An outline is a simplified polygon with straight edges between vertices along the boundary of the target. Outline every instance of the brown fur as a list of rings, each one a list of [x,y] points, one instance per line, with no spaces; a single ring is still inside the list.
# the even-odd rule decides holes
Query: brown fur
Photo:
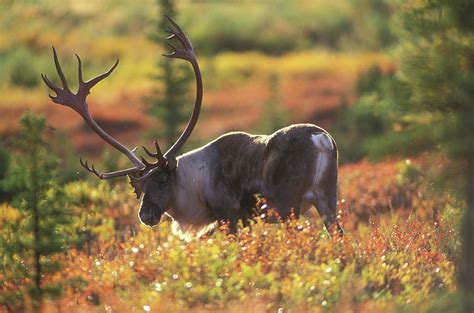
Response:
[[[297,218],[300,213],[300,205],[303,201],[304,194],[310,189],[313,182],[313,174],[316,170],[314,161],[318,153],[311,139],[311,135],[328,133],[324,130],[312,124],[298,124],[284,128],[270,135],[251,135],[241,132],[229,133],[217,139],[214,143],[219,154],[217,176],[214,182],[224,182],[228,192],[238,199],[241,206],[250,204],[252,194],[260,194],[269,201],[271,206],[275,208],[283,219],[289,217],[292,209]],[[337,198],[337,149],[332,150],[334,162],[327,178],[328,188],[321,186],[321,193],[333,193]],[[240,207],[237,215],[244,216],[248,208]],[[334,218],[335,214],[330,213],[329,219],[331,223],[335,222]],[[324,214],[328,216],[327,212],[320,212]],[[335,212],[335,207],[330,209]]]
[[[232,232],[236,231],[236,226],[239,219],[247,221],[249,209],[255,206],[255,194],[260,194],[269,201],[270,207],[275,208],[282,219],[288,218],[293,211],[297,218],[302,210],[315,205],[329,230],[334,225],[343,233],[336,220],[337,182],[337,148],[334,141],[325,130],[310,124],[299,124],[286,127],[270,135],[252,135],[241,132],[228,133],[202,147],[178,157],[178,167],[171,173],[157,172],[145,186],[140,213],[141,220],[150,225],[156,225],[164,212],[171,216],[184,230],[199,229],[215,221],[228,222]],[[169,175],[170,187],[167,191],[158,183]]]

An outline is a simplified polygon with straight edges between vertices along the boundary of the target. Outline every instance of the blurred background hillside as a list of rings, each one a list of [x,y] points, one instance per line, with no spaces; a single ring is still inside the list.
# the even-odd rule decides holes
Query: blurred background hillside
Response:
[[[395,4],[390,1],[369,0],[345,1],[276,1],[186,1],[176,1],[177,19],[193,42],[202,68],[204,80],[204,111],[194,136],[198,143],[232,130],[271,132],[263,116],[264,111],[280,106],[286,114],[283,120],[288,122],[313,122],[329,128],[339,107],[353,101],[355,83],[358,76],[376,63],[386,71],[392,68],[391,62],[380,53],[395,41],[389,26]],[[93,91],[90,102],[92,112],[103,125],[124,141],[136,145],[148,129],[161,127],[146,114],[146,98],[158,82],[151,78],[161,73],[157,67],[164,49],[152,41],[153,37],[165,37],[165,33],[159,33],[160,9],[155,1],[64,1],[59,5],[57,1],[12,1],[2,0],[0,6],[0,92],[3,96],[0,100],[0,136],[6,139],[18,130],[17,121],[22,111],[29,109],[46,114],[52,126],[72,137],[75,148],[97,155],[103,146],[71,111],[53,105],[47,96],[48,90],[41,81],[40,73],[57,80],[52,60],[51,46],[55,46],[70,82],[76,82],[75,52],[83,59],[86,77],[92,77],[108,68],[118,57],[121,61],[119,67],[113,75]],[[188,104],[193,105],[191,89]]]

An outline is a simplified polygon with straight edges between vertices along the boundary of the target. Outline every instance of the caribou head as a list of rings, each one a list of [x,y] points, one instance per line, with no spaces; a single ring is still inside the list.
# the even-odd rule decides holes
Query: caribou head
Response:
[[[78,62],[78,76],[79,86],[75,95],[70,89],[60,65],[56,51],[53,46],[53,56],[57,72],[62,83],[62,88],[55,85],[42,73],[42,77],[45,83],[56,95],[49,95],[53,102],[70,107],[80,115],[102,139],[127,156],[134,166],[130,168],[107,173],[99,173],[93,165],[89,165],[87,161],[80,160],[81,165],[100,179],[109,179],[128,175],[137,198],[141,197],[140,218],[146,225],[154,225],[158,223],[161,216],[168,207],[170,196],[170,185],[171,173],[176,170],[177,165],[176,154],[189,137],[198,120],[202,101],[203,88],[201,74],[195,53],[191,42],[178,25],[170,17],[166,16],[171,26],[165,31],[170,33],[166,40],[177,39],[183,48],[177,48],[168,42],[168,45],[172,48],[172,52],[163,55],[170,58],[182,59],[191,63],[196,77],[197,89],[194,110],[185,129],[178,139],[164,155],[162,153],[157,140],[154,141],[156,152],[151,152],[143,146],[144,150],[148,156],[155,160],[150,162],[143,158],[136,155],[137,148],[131,149],[126,147],[98,125],[90,114],[86,100],[92,87],[109,76],[118,65],[119,60],[106,72],[85,82],[82,76],[82,66],[80,57],[76,54]]]

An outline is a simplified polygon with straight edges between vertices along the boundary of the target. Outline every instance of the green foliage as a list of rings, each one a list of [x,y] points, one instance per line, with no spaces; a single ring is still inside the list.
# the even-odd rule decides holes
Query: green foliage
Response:
[[[94,68],[103,68],[109,66],[110,60],[119,57],[126,60],[119,71],[112,77],[112,81],[128,82],[132,74],[143,85],[151,63],[158,52],[146,42],[145,34],[157,28],[155,24],[163,10],[152,9],[157,0],[145,0],[139,3],[123,1],[104,1],[92,3],[78,3],[72,0],[63,1],[59,9],[55,1],[42,0],[38,2],[25,1],[0,2],[0,60],[0,86],[17,86],[30,88],[38,85],[40,72],[49,74],[51,54],[50,47],[53,43],[62,53],[66,76],[69,72],[67,68],[75,69],[75,60],[72,53],[87,54],[85,69],[93,62]],[[258,51],[272,55],[312,49],[379,51],[393,41],[388,26],[389,17],[393,11],[393,0],[383,0],[299,1],[256,1],[240,0],[236,3],[224,1],[194,2],[176,0],[180,12],[179,21],[193,41],[199,55],[212,54],[228,51]],[[163,36],[162,29],[157,29],[156,34],[161,40]],[[202,15],[196,15],[196,12],[206,12]]]
[[[51,140],[51,147],[52,151],[57,157],[59,161],[58,165],[56,169],[58,179],[61,184],[86,178],[87,173],[82,167],[78,161],[77,153],[71,142],[70,138],[68,136],[65,132],[59,130],[55,132],[55,136]]]
[[[465,0],[448,1],[444,0],[422,2],[420,5],[412,5],[400,15],[399,26],[399,33],[401,38],[400,59],[400,80],[410,86],[411,92],[410,102],[413,110],[419,114],[438,114],[439,118],[426,124],[439,131],[439,141],[451,156],[464,159],[466,163],[464,175],[466,189],[465,196],[468,208],[464,217],[463,236],[463,255],[460,279],[460,285],[467,294],[474,294],[474,195],[474,122],[474,64],[473,60],[474,50],[474,30],[471,26],[474,13],[474,6],[471,1]]]
[[[427,145],[419,146],[412,144],[405,147],[396,143],[407,142],[407,137],[416,138],[419,132],[411,128],[408,122],[413,117],[408,114],[402,117],[407,108],[405,101],[408,96],[408,92],[403,84],[399,82],[394,73],[383,74],[379,66],[374,66],[359,77],[357,84],[358,99],[351,107],[343,101],[338,119],[334,125],[332,133],[338,143],[342,162],[354,162],[365,156],[375,160],[391,154],[412,155],[423,150]]]
[[[92,241],[109,241],[116,231],[125,229],[124,220],[120,219],[114,219],[103,212],[111,209],[115,212],[119,212],[123,215],[131,215],[134,220],[136,219],[135,209],[136,203],[128,184],[120,184],[113,186],[107,182],[103,181],[96,182],[78,181],[65,185],[65,191],[70,201],[71,210],[75,217],[73,221],[72,227],[83,240],[80,247],[90,247]]]
[[[282,108],[281,100],[279,95],[280,83],[279,76],[275,73],[270,74],[270,96],[268,100],[264,103],[261,121],[259,124],[259,130],[263,133],[268,134],[273,132],[289,124],[288,117],[288,112]]]
[[[2,256],[1,269],[3,273],[2,283],[9,285],[15,281],[20,280],[31,281],[26,284],[28,296],[33,299],[33,306],[38,308],[43,294],[56,295],[60,285],[45,282],[48,276],[59,271],[61,267],[60,263],[55,260],[56,255],[67,250],[69,246],[74,240],[67,228],[70,223],[66,204],[67,200],[64,192],[55,179],[55,173],[58,161],[52,153],[44,140],[45,119],[27,112],[21,119],[22,129],[19,137],[15,143],[20,153],[14,160],[17,160],[11,168],[5,181],[5,185],[13,195],[12,203],[16,209],[15,215],[16,219],[12,221],[5,220],[2,229],[0,255]],[[25,297],[26,290],[14,290],[10,293],[6,292],[0,299],[1,304],[11,308],[18,308],[19,303],[10,300]]]
[[[389,47],[395,42],[395,37],[390,27],[390,20],[399,4],[395,1],[385,0],[355,0],[350,2],[350,8],[347,18],[348,23],[346,31],[341,37],[339,45],[345,49],[350,50],[354,49],[363,50],[365,49],[374,51]]]
[[[402,43],[399,48],[400,62],[400,69],[397,75],[383,75],[380,70],[373,69],[359,79],[358,87],[359,99],[349,111],[345,117],[350,132],[355,130],[366,144],[366,149],[360,154],[378,157],[383,156],[383,150],[388,154],[411,154],[428,149],[436,149],[441,144],[455,154],[462,155],[468,148],[473,146],[470,137],[472,131],[467,120],[472,120],[473,108],[471,98],[474,83],[473,66],[471,60],[474,38],[472,34],[462,32],[454,25],[452,7],[458,8],[460,3],[450,5],[442,1],[424,1],[420,6],[407,5],[399,16],[395,25]]]
[[[2,76],[7,76],[10,83],[15,86],[31,89],[37,86],[39,82],[39,72],[38,65],[36,61],[33,53],[28,50],[24,48],[18,48],[20,49],[15,49],[14,53],[7,54],[6,60],[1,63],[5,63],[3,68],[6,68],[6,73],[3,73]]]
[[[359,78],[357,89],[359,98],[353,106],[342,111],[341,118],[336,127],[336,137],[342,148],[342,160],[354,161],[363,156],[368,156],[373,159],[379,159],[387,155],[413,155],[421,151],[446,147],[454,154],[462,154],[459,149],[466,148],[472,145],[469,139],[471,131],[463,119],[470,119],[472,107],[469,95],[472,83],[472,66],[469,57],[472,53],[473,37],[458,31],[452,21],[453,11],[441,1],[425,1],[421,6],[407,5],[399,16],[394,26],[401,41],[398,51],[400,58],[400,71],[395,74],[383,74],[379,68],[373,68]],[[458,8],[459,3],[452,6]]]
[[[405,156],[413,156],[428,150],[435,150],[438,148],[440,135],[438,130],[434,129],[430,126],[423,125],[418,127],[411,127],[399,132],[393,130],[386,133],[381,133],[380,135],[365,139],[363,144],[363,148],[367,153],[370,160],[380,160],[385,157],[392,155]]]
[[[194,4],[183,10],[183,17],[188,23],[193,25],[190,35],[203,52],[211,54],[222,51],[261,51],[267,54],[277,55],[316,46],[334,49],[344,49],[377,50],[391,43],[393,38],[388,25],[388,18],[392,12],[392,6],[389,1],[369,0],[328,2],[324,1],[305,1],[299,2],[278,0],[270,2],[240,1],[238,5],[228,2],[214,2]],[[194,13],[199,10],[206,12],[206,18],[196,18]]]
[[[414,164],[413,163],[410,159],[406,159],[404,162],[400,162],[398,165],[399,173],[396,178],[398,184],[401,185],[405,185],[413,183],[420,179],[422,176],[422,172],[420,167]]]
[[[399,15],[395,28],[400,39],[400,46],[398,50],[400,62],[398,75],[388,82],[389,89],[384,86],[384,77],[371,70],[359,84],[360,98],[343,118],[344,124],[349,132],[353,131],[361,136],[352,135],[352,139],[360,137],[363,148],[357,152],[361,155],[379,157],[388,154],[413,154],[419,151],[443,148],[450,156],[465,159],[466,202],[469,208],[464,219],[464,246],[463,272],[460,280],[466,291],[474,293],[474,169],[474,61],[474,30],[471,26],[474,13],[474,6],[470,0],[449,1],[445,0],[427,0],[406,4]],[[361,109],[367,112],[368,116],[363,119],[365,126],[354,123]]]
[[[0,139],[0,203],[6,195],[3,185],[3,178],[4,180],[6,174],[9,167],[10,159],[10,155],[7,149],[4,145]]]
[[[449,193],[434,194],[426,172],[443,162],[430,161],[429,167],[410,162],[347,165],[341,168],[339,213],[347,231],[344,240],[331,240],[323,230],[319,218],[269,226],[258,221],[234,236],[217,231],[209,237],[184,242],[171,233],[168,220],[152,230],[139,224],[136,215],[136,200],[126,184],[101,182],[77,181],[67,184],[63,191],[53,176],[57,166],[41,136],[32,135],[44,128],[44,123],[31,117],[24,119],[25,131],[6,184],[15,195],[12,204],[0,204],[0,302],[13,312],[42,294],[56,294],[60,287],[66,287],[68,298],[58,303],[62,310],[94,311],[98,309],[131,311],[152,309],[175,311],[207,309],[245,311],[299,310],[304,311],[387,311],[395,305],[402,311],[448,311],[471,312],[459,306],[467,301],[457,296],[454,278],[461,273],[459,268],[461,247],[458,231],[465,204],[454,201]],[[406,2],[398,15],[397,34],[401,44],[396,52],[396,60],[400,59],[399,72],[392,73],[377,66],[360,76],[357,88],[358,100],[350,107],[345,99],[334,133],[340,149],[342,161],[353,161],[365,156],[375,159],[390,155],[412,155],[420,151],[442,149],[472,164],[473,138],[473,2],[464,0],[422,0]],[[270,55],[324,47],[331,52],[293,54],[280,58],[254,54],[224,54],[203,60],[214,78],[247,80],[269,72],[298,75],[310,73],[343,73],[349,78],[356,70],[354,58],[336,54],[333,50],[378,50],[394,43],[388,25],[393,9],[392,0],[320,1],[245,1],[177,2],[182,14],[179,19],[201,54],[228,51],[258,50]],[[147,55],[139,33],[155,18],[151,0],[139,4],[125,0],[96,2],[65,1],[60,8],[55,1],[45,0],[39,4],[29,1],[4,1],[0,6],[0,66],[0,85],[17,86],[21,88],[34,88],[45,59],[50,69],[50,45],[67,35],[67,43],[74,42],[77,49],[87,50],[98,63],[129,53],[126,58],[140,60],[139,67],[132,63],[121,79],[130,79],[130,73],[144,73],[156,51]],[[150,100],[150,113],[159,119],[161,132],[152,134],[173,141],[186,117],[188,67],[180,62],[160,58],[155,95]],[[279,107],[277,75],[271,78],[271,96],[264,109],[268,132],[283,125]],[[76,179],[76,162],[60,139],[57,151],[66,162],[61,167],[67,181]],[[43,273],[41,290],[33,285],[35,257]],[[65,65],[66,75],[75,75],[72,53],[65,48],[71,57]],[[162,0],[163,12],[175,17],[171,2]],[[105,158],[103,169],[116,169],[116,158]],[[78,236],[84,239],[83,245],[65,251]],[[41,217],[35,237],[33,211]],[[153,40],[162,43],[161,24]],[[467,232],[465,243],[473,243],[472,233]],[[467,177],[474,177],[473,170],[465,172]],[[74,216],[72,221],[61,213]],[[464,228],[474,230],[473,223]]]
[[[54,286],[59,281],[67,291],[66,298],[51,305],[58,306],[65,310],[92,311],[105,307],[120,312],[142,307],[165,309],[170,312],[197,311],[201,309],[231,310],[246,312],[258,307],[260,311],[273,311],[281,308],[298,311],[342,311],[365,308],[369,305],[388,312],[395,304],[406,311],[413,306],[429,306],[433,297],[455,291],[456,264],[459,256],[458,227],[463,207],[449,196],[429,193],[430,178],[427,170],[433,169],[432,160],[422,163],[418,160],[400,162],[366,163],[341,167],[341,219],[346,230],[345,240],[331,239],[323,228],[320,217],[310,217],[284,224],[266,224],[257,218],[250,228],[243,228],[235,235],[228,235],[224,230],[216,230],[212,235],[185,241],[172,233],[172,225],[165,217],[159,226],[152,229],[138,223],[136,213],[136,199],[126,184],[111,185],[103,181],[77,181],[65,185],[65,192],[69,200],[70,215],[75,217],[70,225],[71,231],[84,237],[84,243],[56,256],[64,269],[53,276],[46,275]],[[8,206],[1,206],[0,227],[2,234],[13,234],[4,230],[5,221],[14,224],[23,219],[18,210]],[[10,280],[7,289],[23,290],[30,283],[20,279]],[[370,224],[357,217],[357,212],[370,212]],[[440,219],[434,219],[431,213],[437,207],[440,211]],[[9,293],[11,302],[20,303],[19,298]]]
[[[470,8],[469,1],[435,1],[407,12],[400,18],[402,43],[400,66],[400,77],[402,81],[409,85],[412,91],[410,100],[415,111],[422,112],[439,112],[443,114],[443,118],[436,122],[436,127],[443,130],[443,141],[448,149],[456,155],[472,154],[474,150],[474,145],[471,140],[473,132],[472,120],[474,115],[474,107],[472,100],[474,85],[474,65],[471,58],[474,53],[474,33],[473,29],[464,31],[456,26],[463,21],[463,17],[459,17],[457,9],[464,4],[466,9]],[[469,11],[465,11],[461,16],[471,16]],[[426,24],[431,27],[430,33],[426,33]]]

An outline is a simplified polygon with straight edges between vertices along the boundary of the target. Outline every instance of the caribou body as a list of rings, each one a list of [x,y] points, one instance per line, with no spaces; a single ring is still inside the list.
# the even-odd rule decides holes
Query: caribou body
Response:
[[[136,149],[128,149],[100,127],[90,115],[86,101],[90,89],[114,70],[118,62],[108,71],[86,82],[82,78],[81,61],[78,56],[79,87],[76,94],[71,92],[60,66],[56,52],[53,47],[55,63],[63,88],[56,86],[43,74],[43,80],[57,95],[52,97],[53,102],[71,107],[106,141],[129,158],[134,167],[109,173],[100,173],[86,162],[80,161],[84,167],[101,179],[108,179],[127,175],[140,203],[139,218],[145,225],[156,226],[164,213],[170,216],[185,230],[203,228],[219,220],[229,223],[230,231],[235,232],[238,220],[246,222],[250,211],[255,204],[255,195],[258,194],[267,199],[270,207],[274,208],[281,219],[286,220],[292,213],[296,217],[314,205],[322,217],[328,230],[336,230],[342,235],[342,230],[336,219],[338,161],[338,154],[335,141],[323,128],[310,124],[296,124],[281,129],[270,135],[252,135],[242,132],[233,132],[223,135],[205,146],[176,157],[177,152],[188,138],[197,122],[202,100],[202,80],[197,60],[191,43],[182,30],[175,22],[168,18],[170,24],[168,40],[177,39],[183,47],[178,49],[170,45],[174,51],[163,56],[190,61],[195,73],[197,86],[195,106],[188,124],[176,143],[163,155],[156,140],[156,152],[151,152],[144,147],[145,152],[157,161],[151,162],[136,155]]]
[[[205,146],[178,157],[176,170],[170,173],[160,173],[151,178],[149,182],[156,181],[145,186],[139,218],[147,225],[154,225],[158,223],[162,214],[166,212],[182,226],[200,227],[216,221],[228,221],[232,232],[239,219],[245,220],[256,193],[269,200],[269,206],[275,208],[281,219],[287,219],[293,211],[296,217],[314,205],[325,219],[326,225],[336,224],[337,180],[337,150],[334,141],[322,128],[309,124],[297,124],[282,129],[271,135],[252,135],[242,132],[234,132],[223,135]],[[168,203],[156,206],[156,198],[167,199]],[[164,196],[159,183],[164,186],[169,182],[165,193],[170,193],[169,197]]]

